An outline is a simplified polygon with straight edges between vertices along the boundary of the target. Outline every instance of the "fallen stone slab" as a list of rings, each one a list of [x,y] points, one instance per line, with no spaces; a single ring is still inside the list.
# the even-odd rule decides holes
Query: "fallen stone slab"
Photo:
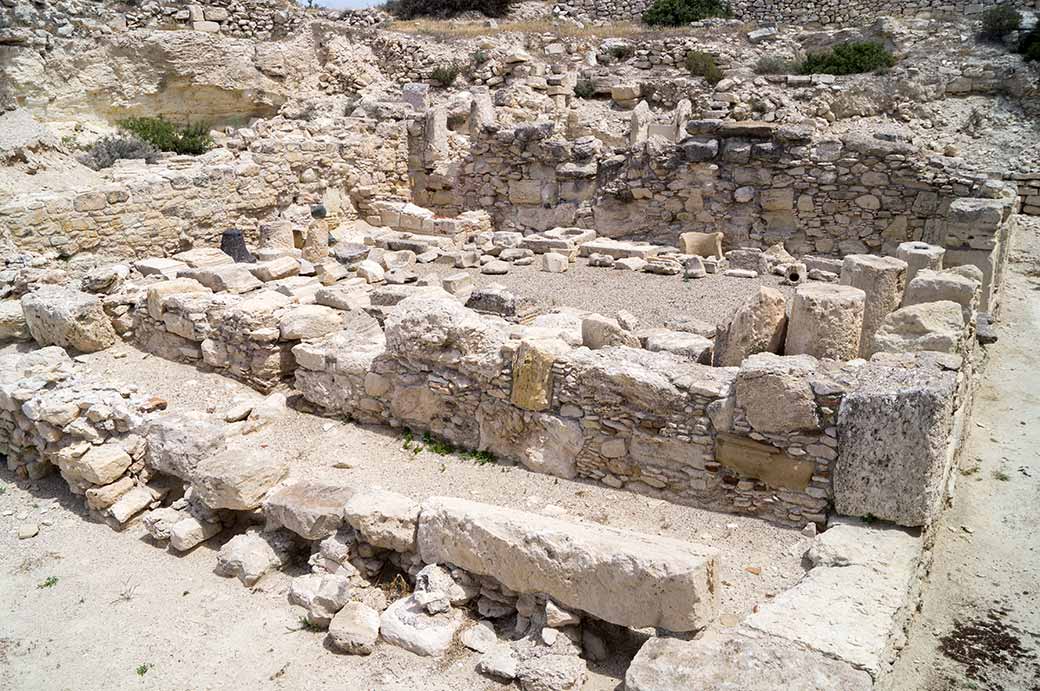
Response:
[[[625,675],[625,691],[683,691],[696,689],[700,691],[774,691],[778,689],[796,689],[800,691],[870,691],[874,684],[866,672],[790,641],[771,636],[740,631],[725,633],[710,630],[701,637],[692,641],[659,637],[649,638],[632,661]]]
[[[634,258],[645,259],[665,251],[666,247],[643,242],[621,241],[604,238],[598,238],[593,240],[582,243],[579,248],[579,255],[585,257],[595,254],[608,255],[615,259]]]
[[[88,353],[106,349],[115,343],[116,335],[110,320],[104,312],[101,301],[97,296],[56,285],[45,285],[21,297],[21,307],[28,330],[34,340],[42,346],[55,345]]]
[[[444,654],[451,645],[455,634],[462,622],[461,613],[455,610],[433,615],[429,615],[413,595],[394,602],[383,613],[380,618],[380,634],[387,642],[422,656],[438,656]]]
[[[308,540],[319,540],[335,533],[343,521],[343,508],[354,492],[353,488],[345,485],[335,485],[305,480],[286,485],[271,493],[264,502],[263,510],[269,528],[284,527]]]
[[[424,501],[419,519],[418,544],[420,554],[427,563],[451,563],[473,573],[493,577],[517,593],[547,593],[566,608],[581,610],[612,623],[637,628],[653,626],[676,631],[692,631],[709,623],[716,615],[718,595],[718,551],[704,546],[600,526],[593,526],[460,499],[436,497]]]
[[[227,577],[237,577],[246,586],[253,586],[265,575],[287,563],[292,542],[289,534],[279,531],[260,533],[254,529],[234,537],[222,546],[218,554],[215,572],[219,575]]]
[[[416,532],[420,509],[419,505],[407,496],[379,489],[372,489],[353,495],[342,509],[346,521],[359,532],[364,539],[375,546],[400,552],[416,552]]]
[[[330,644],[334,649],[348,654],[367,655],[373,652],[380,633],[380,614],[372,608],[360,602],[349,602],[333,617],[328,630],[328,639]]]
[[[248,511],[259,507],[265,495],[288,474],[288,460],[264,451],[249,449],[228,449],[199,461],[190,474],[191,483],[201,501],[209,508]]]

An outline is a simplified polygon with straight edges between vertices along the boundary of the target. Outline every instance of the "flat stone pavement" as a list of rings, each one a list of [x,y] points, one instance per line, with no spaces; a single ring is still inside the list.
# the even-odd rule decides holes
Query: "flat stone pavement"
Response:
[[[1001,340],[989,347],[990,359],[976,399],[969,437],[956,478],[955,502],[939,522],[931,574],[925,586],[921,608],[909,632],[909,643],[881,687],[892,691],[974,689],[1009,691],[1040,689],[1040,534],[1036,529],[1040,498],[1040,371],[1037,347],[1040,331],[1040,219],[1029,219],[1020,224],[1012,253],[998,333]]]

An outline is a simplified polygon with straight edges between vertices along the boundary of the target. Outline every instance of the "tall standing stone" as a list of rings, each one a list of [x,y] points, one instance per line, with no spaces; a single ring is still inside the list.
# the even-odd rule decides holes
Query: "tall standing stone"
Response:
[[[919,241],[902,242],[898,247],[895,256],[907,263],[907,271],[905,281],[907,287],[919,271],[926,269],[937,271],[942,269],[944,257],[946,250],[942,247]]]
[[[315,205],[311,211],[312,221],[309,227],[302,251],[302,258],[314,264],[324,262],[329,257],[329,232],[326,217],[326,211],[324,205]]]
[[[848,285],[820,284],[813,283],[801,286],[795,293],[787,333],[785,351],[786,355],[808,354],[821,359],[850,360],[858,357],[862,330],[866,295],[863,290]]]
[[[739,366],[744,359],[751,355],[763,352],[778,353],[784,342],[785,329],[787,325],[786,302],[782,293],[776,289],[762,286],[756,294],[737,309],[727,329],[718,336],[716,347],[716,366]]]
[[[859,353],[861,357],[869,357],[871,351],[874,335],[887,315],[899,307],[903,297],[907,265],[905,261],[895,257],[865,255],[847,255],[843,261],[840,281],[842,285],[847,285],[864,291],[865,297],[862,332],[860,336]]]

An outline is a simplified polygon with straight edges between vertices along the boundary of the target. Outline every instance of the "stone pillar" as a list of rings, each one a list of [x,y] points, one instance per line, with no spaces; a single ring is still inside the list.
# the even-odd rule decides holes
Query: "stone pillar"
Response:
[[[261,224],[259,228],[260,238],[260,247],[264,249],[290,249],[294,247],[294,236],[292,228],[292,224],[288,221],[276,221],[276,222]]]
[[[487,87],[473,87],[471,91],[473,95],[468,124],[469,132],[471,136],[479,134],[483,127],[494,124],[496,119],[493,102],[489,91]]]
[[[808,354],[822,359],[826,358],[843,361],[855,359],[859,356],[860,339],[862,331],[866,294],[860,289],[845,285],[811,283],[799,287],[794,296],[785,345],[785,355]]]
[[[860,357],[869,357],[874,335],[886,316],[899,307],[903,299],[907,263],[900,258],[865,255],[848,255],[844,258],[840,278],[840,284],[858,288],[866,293],[859,353]]]
[[[640,146],[647,141],[649,134],[649,126],[653,119],[653,117],[649,107],[645,101],[640,101],[632,112],[630,119],[630,124],[629,145],[632,147]]]
[[[448,151],[448,137],[447,110],[443,105],[429,109],[426,113],[423,132],[425,144],[423,154],[423,161],[428,167],[447,156]]]
[[[918,241],[902,242],[897,248],[895,256],[906,262],[908,267],[904,283],[908,286],[918,272],[923,269],[938,271],[942,269],[944,257],[946,250],[942,247]]]
[[[329,255],[329,231],[326,219],[326,209],[321,205],[316,205],[311,209],[312,221],[309,226],[302,250],[302,258],[314,264],[318,264],[325,261]]]

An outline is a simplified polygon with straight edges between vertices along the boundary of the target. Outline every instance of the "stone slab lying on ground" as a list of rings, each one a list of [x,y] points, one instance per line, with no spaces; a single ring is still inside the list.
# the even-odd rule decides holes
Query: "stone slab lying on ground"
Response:
[[[577,523],[459,499],[436,497],[424,501],[419,519],[418,544],[420,554],[426,563],[449,563],[476,574],[492,576],[512,590],[523,593],[547,593],[567,608],[582,610],[611,623],[636,628],[654,626],[675,631],[690,631],[704,626],[716,616],[718,600],[718,551],[704,546],[616,529]]]
[[[27,327],[34,340],[42,346],[57,345],[87,353],[105,349],[114,344],[116,336],[110,320],[104,312],[100,299],[96,296],[61,286],[45,285],[21,298],[21,306]]]
[[[778,689],[796,689],[800,691],[868,691],[874,687],[870,677],[866,672],[792,642],[771,636],[740,631],[725,633],[710,630],[694,641],[660,637],[651,638],[642,647],[628,668],[625,678],[625,691],[774,691]]]
[[[269,528],[284,527],[308,540],[319,540],[335,533],[343,521],[343,507],[353,494],[353,488],[345,485],[334,485],[304,480],[283,486],[268,495],[264,503],[264,513]]]

